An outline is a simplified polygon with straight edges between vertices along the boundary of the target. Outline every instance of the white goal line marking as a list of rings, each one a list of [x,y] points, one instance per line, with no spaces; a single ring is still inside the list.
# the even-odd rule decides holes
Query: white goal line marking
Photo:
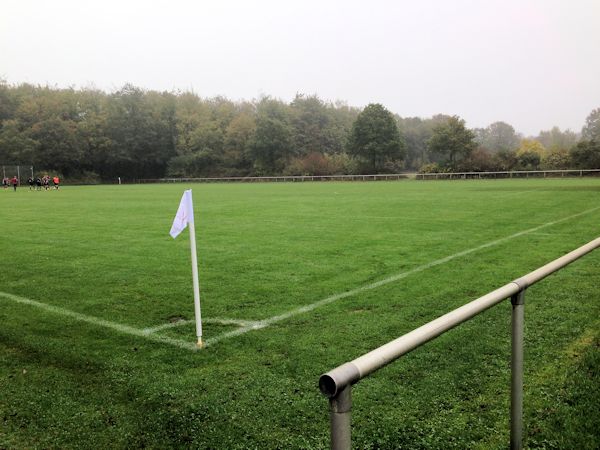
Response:
[[[468,254],[500,244],[515,238],[528,234],[533,233],[541,229],[555,225],[598,210],[600,206],[567,217],[543,224],[479,246],[453,254],[417,267],[408,271],[397,274],[376,282],[366,285],[325,298],[314,303],[297,308],[276,316],[256,322],[251,326],[247,326],[228,332],[222,334],[206,340],[206,345],[212,345],[225,339],[241,335],[249,332],[253,330],[264,328],[295,316],[309,312],[317,308],[354,295],[383,286],[407,277],[411,275],[445,263]]]
[[[149,334],[143,330],[129,326],[116,323],[95,317],[79,313],[63,308],[40,302],[0,291],[0,296],[8,299],[14,302],[36,307],[49,312],[65,316],[95,325],[115,330],[119,332],[144,338],[156,342],[167,344],[184,349],[191,350],[197,350],[195,343],[158,335]]]
[[[256,321],[250,321],[233,319],[207,318],[202,320],[207,323],[216,323],[236,325],[241,328],[205,340],[205,346],[212,345],[225,339],[241,335],[253,330],[261,329],[303,313],[309,312],[317,308],[354,295],[386,285],[411,275],[469,254],[539,230],[598,210],[600,206],[567,217],[532,228],[514,234],[431,262],[373,283],[330,296],[314,303],[300,307],[267,319]],[[70,317],[76,320],[111,329],[123,333],[188,350],[196,351],[198,349],[195,343],[154,334],[158,331],[192,322],[192,320],[183,320],[168,324],[142,329],[120,324],[37,301],[0,291],[0,296],[17,303],[33,306],[52,313]]]
[[[223,325],[235,325],[241,327],[250,327],[254,326],[259,323],[255,321],[233,319],[215,318],[203,318],[202,321],[204,323],[215,323]],[[158,325],[154,327],[146,328],[142,330],[145,334],[152,334],[163,330],[193,323],[196,321],[192,319],[181,319],[169,323]]]

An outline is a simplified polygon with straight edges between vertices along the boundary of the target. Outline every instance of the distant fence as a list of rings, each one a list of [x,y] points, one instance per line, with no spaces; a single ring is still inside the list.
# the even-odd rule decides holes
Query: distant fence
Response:
[[[276,176],[254,177],[226,177],[184,178],[174,178],[144,179],[136,180],[137,183],[167,183],[190,182],[299,182],[322,181],[381,181],[407,179],[416,177],[416,173],[404,173],[400,174],[344,175],[334,175],[314,176],[310,175],[298,176]]]
[[[412,173],[378,174],[340,175],[328,175],[276,176],[254,177],[200,177],[144,179],[137,179],[134,183],[202,183],[235,182],[248,183],[271,182],[305,182],[328,181],[388,181],[408,179],[429,180],[489,179],[518,178],[543,178],[600,176],[600,169],[588,169],[584,170],[555,170],[533,171],[513,171],[479,172],[441,173]]]
[[[414,176],[419,180],[440,180],[463,179],[489,179],[512,178],[543,178],[596,176],[600,176],[600,169],[588,169],[586,170],[551,170],[529,171],[508,171],[486,172],[471,172],[449,173],[419,173]]]

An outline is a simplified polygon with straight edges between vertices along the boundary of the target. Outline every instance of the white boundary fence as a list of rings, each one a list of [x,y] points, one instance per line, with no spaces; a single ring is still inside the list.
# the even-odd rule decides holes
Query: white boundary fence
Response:
[[[437,180],[456,179],[480,179],[513,178],[543,178],[596,176],[600,176],[600,169],[586,169],[584,170],[551,170],[529,171],[508,171],[486,172],[471,172],[449,173],[422,173],[416,174],[416,179],[423,180],[429,180],[433,179]]]
[[[322,181],[372,181],[395,180],[406,179],[415,177],[415,173],[405,173],[401,174],[391,174],[337,175],[314,176],[310,175],[298,176],[276,176],[254,177],[236,177],[176,178],[145,179],[135,180],[139,183],[166,183],[189,182],[299,182]]]
[[[351,449],[351,389],[353,384],[405,354],[505,300],[510,297],[512,305],[511,370],[510,441],[511,449],[522,449],[523,409],[523,360],[524,298],[526,289],[551,274],[599,247],[600,237],[585,245],[527,274],[404,335],[376,349],[338,367],[322,375],[319,380],[319,386],[322,393],[329,398],[330,412],[331,449]]]
[[[406,179],[429,180],[479,179],[520,178],[578,177],[589,176],[600,176],[600,169],[587,169],[583,170],[556,170],[534,171],[514,171],[480,172],[440,173],[413,173],[379,174],[339,175],[327,175],[319,176],[315,175],[291,176],[240,177],[230,177],[170,178],[148,179],[136,179],[135,183],[179,183],[183,182],[190,183],[231,182],[304,182],[327,181],[389,181]]]

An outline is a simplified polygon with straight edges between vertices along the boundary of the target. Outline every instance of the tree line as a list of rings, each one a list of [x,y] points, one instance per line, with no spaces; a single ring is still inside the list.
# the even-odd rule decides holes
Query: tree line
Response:
[[[12,85],[0,80],[0,164],[32,165],[39,170],[60,174],[67,179],[92,182],[120,178],[127,180],[142,178],[343,174],[412,171],[472,171],[534,169],[600,168],[600,107],[590,113],[580,134],[555,127],[532,138],[524,138],[505,122],[497,122],[484,129],[467,129],[464,120],[457,116],[437,115],[430,118],[402,118],[378,104],[371,104],[361,110],[340,102],[326,102],[314,95],[298,95],[289,103],[267,96],[251,101],[233,101],[223,97],[203,98],[192,92],[160,92],[142,89],[129,84],[110,94],[94,88],[62,89],[26,84]]]

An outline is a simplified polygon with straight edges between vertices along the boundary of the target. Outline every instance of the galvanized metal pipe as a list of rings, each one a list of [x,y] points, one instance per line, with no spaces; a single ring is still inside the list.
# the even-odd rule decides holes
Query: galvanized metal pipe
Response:
[[[518,292],[521,288],[512,282],[474,301],[440,317],[372,351],[321,376],[320,383],[321,392],[329,397],[333,397],[348,384],[352,384],[371,373],[428,341]]]
[[[511,399],[510,422],[510,446],[511,450],[522,450],[523,412],[523,356],[524,334],[524,301],[525,289],[511,297],[512,308],[511,325],[512,330],[511,339]]]
[[[334,397],[330,399],[330,422],[331,444],[332,450],[351,450],[351,408],[352,404],[351,397],[351,385],[348,385]]]
[[[600,246],[600,237],[589,243],[563,256],[528,274],[511,282],[408,333],[350,362],[344,364],[322,375],[319,382],[322,393],[329,397],[333,397],[348,384],[352,384],[419,346],[427,342],[452,328],[510,297]]]
[[[525,289],[535,283],[597,248],[600,247],[600,237],[524,276],[420,327],[356,359],[321,375],[319,382],[321,392],[329,398],[331,406],[338,404],[340,396],[349,395],[349,387],[371,373],[465,321],[508,298],[513,299],[513,341],[512,365],[513,369],[511,403],[511,446],[519,449],[522,444],[523,351],[523,335],[524,305],[518,303],[523,301]],[[344,438],[336,437],[335,442],[347,442],[346,446],[333,448],[350,448],[349,413],[348,409],[348,431],[343,433]],[[332,447],[334,446],[334,422],[338,417],[331,417],[332,434]],[[335,425],[336,433],[341,428]]]

